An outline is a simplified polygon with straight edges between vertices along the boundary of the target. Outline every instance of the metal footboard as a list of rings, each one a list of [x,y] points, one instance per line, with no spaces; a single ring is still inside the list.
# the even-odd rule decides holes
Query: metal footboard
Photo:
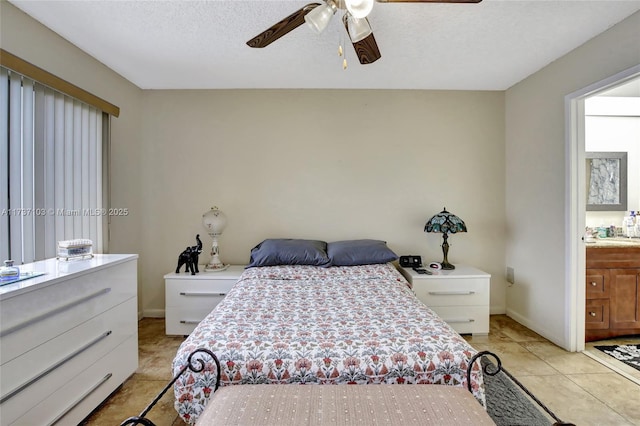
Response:
[[[505,369],[502,366],[500,358],[495,354],[489,351],[481,351],[474,355],[469,362],[467,369],[467,385],[469,392],[472,392],[471,383],[471,375],[475,362],[483,356],[489,356],[495,359],[495,364],[488,364],[484,367],[480,364],[484,375],[494,376],[501,372],[502,372],[547,413],[555,420],[554,426],[576,426],[572,423],[568,423],[563,421],[558,417],[543,403],[536,397],[519,381]]]
[[[192,352],[187,359],[187,363],[174,377],[144,410],[137,416],[129,417],[119,425],[122,426],[133,425],[156,426],[153,422],[145,417],[149,412],[164,395],[187,370],[194,372],[202,372],[206,366],[206,362],[201,358],[193,359],[194,356],[200,353],[205,353],[216,363],[216,380],[213,392],[217,391],[220,382],[221,368],[220,362],[214,353],[207,349],[201,348]]]
[[[187,363],[173,378],[145,409],[137,416],[129,417],[119,425],[122,426],[136,425],[155,426],[153,422],[145,417],[149,412],[182,375],[188,370],[195,372],[200,372],[204,370],[206,363],[202,358],[194,359],[195,355],[202,353],[206,354],[212,359],[216,366],[216,380],[213,392],[214,394],[219,387],[221,371],[220,362],[214,353],[208,349],[200,348],[192,352],[187,359]],[[471,383],[471,377],[474,364],[483,356],[491,357],[495,359],[495,364],[488,364],[481,367],[483,374],[494,376],[502,372],[521,389],[527,395],[555,420],[554,426],[576,426],[571,423],[564,422],[558,417],[543,403],[536,397],[520,382],[505,369],[502,366],[500,358],[495,354],[489,351],[480,351],[471,358],[467,368],[467,385],[469,392],[472,392]]]

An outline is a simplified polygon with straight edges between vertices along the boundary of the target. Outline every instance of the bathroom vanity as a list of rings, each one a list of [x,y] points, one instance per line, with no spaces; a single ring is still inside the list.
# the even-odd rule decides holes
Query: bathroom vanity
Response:
[[[587,342],[625,335],[640,334],[640,239],[606,238],[608,239],[597,239],[595,243],[588,244],[586,250],[586,284],[585,338]]]

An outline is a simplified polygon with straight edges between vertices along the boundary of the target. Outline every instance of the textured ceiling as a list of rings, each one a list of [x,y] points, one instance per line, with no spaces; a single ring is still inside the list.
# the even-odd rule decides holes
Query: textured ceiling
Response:
[[[549,1],[485,0],[478,4],[456,4],[376,3],[369,19],[382,55],[381,59],[370,65],[360,65],[350,45],[346,49],[349,66],[344,71],[337,53],[338,43],[347,39],[339,17],[335,16],[328,29],[318,36],[303,25],[264,49],[248,48],[246,41],[304,5],[308,1],[250,1],[226,0],[193,1],[25,0],[8,0],[14,5],[140,87],[146,89],[255,88],[371,88],[481,90],[504,90],[639,10],[640,0],[579,1],[575,0]]]

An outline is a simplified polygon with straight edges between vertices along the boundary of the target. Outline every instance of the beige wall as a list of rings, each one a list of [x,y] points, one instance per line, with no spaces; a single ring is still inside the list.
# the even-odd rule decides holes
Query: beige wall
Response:
[[[568,311],[569,267],[566,252],[566,202],[570,195],[565,186],[567,170],[565,135],[565,96],[640,63],[640,13],[637,13],[506,91],[506,213],[507,217],[506,264],[515,268],[516,284],[507,289],[507,312],[513,317],[563,347],[569,348],[569,324]]]
[[[3,48],[121,107],[121,116],[112,120],[112,206],[129,208],[130,216],[111,220],[111,251],[139,253],[140,308],[143,315],[162,315],[164,310],[164,274],[175,268],[178,253],[192,243],[196,233],[203,233],[201,214],[216,204],[229,216],[229,224],[220,241],[224,262],[247,263],[252,246],[268,237],[296,237],[325,239],[382,238],[399,254],[422,254],[426,260],[441,260],[441,236],[423,234],[424,222],[445,206],[465,220],[470,232],[450,237],[452,263],[468,263],[493,274],[491,302],[493,312],[504,312],[504,96],[502,92],[362,91],[142,91],[3,0],[1,2]],[[212,240],[203,234],[206,247]]]
[[[215,91],[145,91],[140,172],[142,181],[142,270],[145,315],[159,315],[164,307],[163,275],[175,267],[178,253],[192,243],[196,233],[204,234],[200,216],[214,204],[228,215],[228,226],[220,240],[222,261],[247,264],[251,248],[266,237],[318,238],[329,241],[351,238],[382,238],[399,254],[422,254],[426,260],[441,260],[441,236],[422,232],[426,220],[445,206],[467,222],[469,233],[451,236],[450,262],[471,264],[493,274],[491,303],[494,312],[504,312],[504,115],[503,92],[372,91],[316,90],[221,90]],[[205,247],[211,244],[210,236],[204,235]]]
[[[427,260],[440,259],[439,237],[421,232],[427,218],[445,206],[468,222],[469,233],[451,236],[451,262],[466,262],[492,273],[492,312],[508,310],[509,314],[559,344],[567,346],[567,295],[565,249],[565,184],[564,95],[640,63],[640,17],[638,13],[503,93],[483,92],[385,91],[142,91],[7,3],[0,0],[1,47],[121,107],[121,117],[113,120],[113,206],[129,208],[131,215],[112,220],[112,251],[140,253],[140,301],[143,312],[161,315],[164,305],[162,274],[174,268],[177,254],[201,231],[200,215],[214,203],[229,215],[229,225],[221,239],[223,261],[238,263],[247,262],[250,248],[263,238],[281,236],[334,239],[368,237],[386,239],[399,254],[422,254]],[[504,274],[505,264],[516,268],[516,284],[505,291]]]

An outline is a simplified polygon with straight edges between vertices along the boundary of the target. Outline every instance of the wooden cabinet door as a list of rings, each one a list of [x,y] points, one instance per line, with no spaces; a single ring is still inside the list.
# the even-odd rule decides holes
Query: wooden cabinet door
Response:
[[[640,329],[640,269],[612,269],[610,272],[610,316],[610,329]]]

